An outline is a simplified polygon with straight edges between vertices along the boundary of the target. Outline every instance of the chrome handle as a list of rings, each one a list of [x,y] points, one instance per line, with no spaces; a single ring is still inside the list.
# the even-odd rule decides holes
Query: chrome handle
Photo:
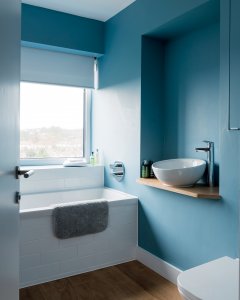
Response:
[[[23,174],[24,178],[28,178],[34,174],[34,170],[30,170],[28,171],[27,171]]]
[[[19,176],[24,176],[24,178],[28,178],[34,174],[34,170],[21,170],[20,167],[16,167],[16,178],[18,179],[21,177]]]
[[[121,181],[122,181],[125,175],[125,170],[124,165],[123,163],[119,161],[115,161],[114,163],[109,165],[111,169],[112,169],[111,174],[116,180],[120,182]]]
[[[207,152],[210,151],[214,144],[214,142],[205,140],[202,141],[202,142],[207,144],[207,148],[205,147],[198,147],[194,149],[197,151],[203,151]]]
[[[198,147],[194,149],[197,151],[198,153],[198,151],[202,151],[206,152],[210,151],[210,148],[208,147],[206,148],[202,147]]]

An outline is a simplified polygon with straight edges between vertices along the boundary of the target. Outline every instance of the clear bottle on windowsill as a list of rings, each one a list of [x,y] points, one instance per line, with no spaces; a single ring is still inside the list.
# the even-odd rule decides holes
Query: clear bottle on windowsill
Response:
[[[90,165],[93,166],[95,165],[95,159],[94,152],[92,152],[90,156]]]

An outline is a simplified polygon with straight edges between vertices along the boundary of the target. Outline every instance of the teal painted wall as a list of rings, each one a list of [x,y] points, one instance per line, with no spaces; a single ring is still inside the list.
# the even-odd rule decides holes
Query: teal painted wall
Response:
[[[202,140],[207,139],[214,141],[216,164],[219,163],[219,44],[219,22],[179,36],[164,42],[164,50],[158,53],[163,55],[164,69],[163,93],[159,99],[163,112],[163,153],[158,155],[158,160],[179,157],[197,157],[206,159],[206,154],[196,153],[194,149]],[[232,252],[231,245],[225,243],[229,228],[226,224],[231,220],[231,214],[226,214],[226,207],[224,203],[210,200],[194,199],[165,192],[153,190],[149,188],[141,188],[140,196],[141,204],[139,218],[139,245],[145,249],[178,267],[185,269],[198,264]],[[149,145],[141,145],[145,153],[149,152],[149,159],[153,153]],[[161,128],[155,126],[155,139],[157,139]],[[145,121],[152,122],[145,109]],[[142,99],[147,107],[148,99]],[[149,72],[148,78],[152,79]]]
[[[147,159],[151,159],[152,161],[156,161],[163,157],[164,151],[164,135],[165,137],[164,129],[164,116],[165,112],[164,105],[165,83],[165,48],[164,41],[146,36],[143,36],[142,40],[141,61],[141,129],[140,127],[141,135],[141,153],[140,151],[141,161]],[[152,135],[155,131],[156,136]],[[153,144],[153,147],[149,146]]]
[[[221,32],[220,47],[221,45],[220,60],[221,64],[220,65],[221,70],[220,77],[220,122],[221,126],[220,139],[220,145],[221,149],[220,156],[220,181],[221,193],[229,211],[233,217],[232,223],[234,224],[234,229],[233,229],[235,240],[238,246],[238,258],[239,256],[239,227],[238,232],[235,228],[240,225],[239,220],[240,181],[240,131],[228,131],[228,121],[229,99],[237,111],[239,100],[240,87],[239,83],[240,61],[240,45],[239,41],[240,29],[239,23],[240,3],[238,0],[231,0],[232,8],[231,14],[232,14],[231,26],[233,31],[231,33],[231,54],[229,47],[229,5],[230,1],[221,0],[221,20],[220,24]],[[231,78],[229,71],[229,63],[231,60],[231,65],[235,65],[237,72],[231,73]],[[235,120],[236,122],[235,116],[232,116],[233,125],[236,125]],[[240,127],[240,120],[238,117],[238,124]]]
[[[178,35],[167,40],[160,37],[157,38],[143,37],[142,48],[141,89],[141,160],[148,158],[154,160],[182,157],[193,157],[206,159],[206,154],[196,153],[194,150],[196,146],[201,145],[203,140],[210,140],[215,142],[215,153],[216,177],[218,177],[219,153],[219,66],[219,22],[213,25],[208,25],[190,32]],[[153,143],[155,147],[148,147]]]
[[[28,45],[67,52],[85,54],[100,56],[104,53],[104,23],[102,22],[73,15],[55,11],[26,4],[22,4],[22,41],[24,45]]]
[[[226,165],[229,158],[226,153],[219,155],[219,136],[222,137],[222,124],[219,119],[219,24],[196,27],[194,32],[181,32],[181,36],[175,37],[174,20],[198,8],[218,11],[217,1],[151,1],[143,0],[136,2],[106,23],[105,56],[99,60],[100,76],[100,90],[95,92],[93,104],[93,145],[102,151],[106,165],[105,176],[107,185],[139,196],[140,201],[139,216],[139,245],[157,256],[182,269],[186,269],[210,260],[226,255],[236,257],[238,253],[237,240],[237,220],[238,212],[237,189],[225,185],[221,180],[221,192],[224,198],[220,201],[195,199],[148,187],[136,185],[136,180],[139,176],[139,166],[142,157],[153,158],[163,155],[205,157],[194,152],[194,147],[200,145],[202,139],[208,138],[216,142],[216,160],[220,165],[220,179],[230,175],[230,170],[226,168],[226,174],[222,176],[221,167],[224,159]],[[124,182],[118,183],[109,174],[110,170],[108,165],[115,160],[124,161],[126,168],[126,176]],[[148,41],[149,37],[141,37],[155,32],[159,38],[159,29],[169,23],[174,27],[171,31],[171,39],[165,44],[155,40]],[[164,59],[164,69],[148,73],[151,67],[142,55],[154,57],[160,69]],[[166,126],[170,126],[170,141],[165,144],[164,137]],[[152,87],[156,89],[156,73],[159,79],[159,90],[155,93],[147,90]],[[196,117],[191,117],[193,111]],[[173,133],[177,140],[175,144]],[[170,151],[173,142],[173,152]],[[160,78],[165,77],[166,82]]]
[[[220,61],[220,33],[219,22],[181,36],[167,42],[165,46],[165,70],[164,119],[164,150],[163,159],[179,157],[193,157],[206,159],[206,153],[194,152],[195,147],[204,145],[201,141],[206,140],[213,141],[215,148],[215,159],[216,169],[219,164],[219,83]]]

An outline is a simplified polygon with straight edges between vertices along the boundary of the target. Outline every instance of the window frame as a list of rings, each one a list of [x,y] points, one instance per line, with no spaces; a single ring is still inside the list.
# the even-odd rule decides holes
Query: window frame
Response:
[[[83,120],[84,125],[83,132],[83,157],[79,157],[80,159],[84,159],[88,164],[89,162],[90,153],[91,141],[91,111],[92,93],[91,89],[85,88],[83,88],[84,97],[83,104],[84,105],[83,110],[84,111]],[[69,158],[67,157],[63,157],[61,158],[35,158],[21,159],[20,157],[20,166],[39,166],[58,165],[62,165],[65,160]],[[34,82],[23,80],[20,81],[22,82],[35,83],[41,83],[39,82]],[[19,141],[19,150],[20,148],[20,139]],[[74,87],[80,88],[82,87],[75,86]],[[68,85],[61,85],[64,86],[70,86]],[[60,84],[56,84],[59,85],[60,87]],[[46,84],[48,83],[43,83]],[[21,103],[21,98],[20,101]],[[73,159],[75,158],[70,158]]]

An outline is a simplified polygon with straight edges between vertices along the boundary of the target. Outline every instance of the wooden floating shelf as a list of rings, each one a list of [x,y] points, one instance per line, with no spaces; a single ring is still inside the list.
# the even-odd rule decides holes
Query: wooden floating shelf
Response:
[[[172,192],[184,195],[196,198],[217,199],[221,199],[221,197],[219,194],[219,187],[210,187],[202,185],[197,185],[190,187],[179,187],[167,186],[160,182],[159,180],[150,178],[139,178],[138,180],[137,178],[137,183],[148,186]]]

